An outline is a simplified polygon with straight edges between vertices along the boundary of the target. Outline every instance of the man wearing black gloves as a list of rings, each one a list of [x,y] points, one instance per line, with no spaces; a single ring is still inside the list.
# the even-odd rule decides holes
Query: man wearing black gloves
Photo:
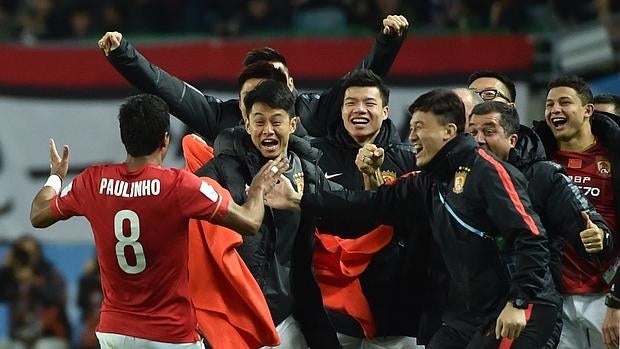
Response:
[[[510,165],[504,164],[488,152],[478,147],[472,136],[463,133],[465,125],[464,105],[452,91],[439,89],[422,95],[408,109],[412,115],[410,139],[416,150],[417,165],[422,172],[399,179],[392,185],[382,186],[375,192],[323,191],[296,193],[286,181],[282,181],[267,197],[270,206],[286,208],[302,207],[328,219],[338,218],[355,220],[368,219],[390,224],[404,216],[411,220],[430,220],[433,238],[439,246],[453,285],[459,293],[462,306],[470,311],[474,333],[465,333],[446,324],[436,333],[428,348],[497,348],[501,342],[513,340],[511,348],[540,348],[552,332],[560,299],[553,286],[548,264],[549,260],[548,243],[539,218],[533,210],[526,190],[527,184],[520,172]],[[512,274],[502,259],[496,240],[500,236],[514,247],[518,259]]]
[[[215,97],[204,94],[185,82],[173,76],[151,63],[143,56],[118,32],[108,32],[99,40],[98,44],[116,70],[136,88],[143,92],[157,95],[166,101],[170,107],[171,113],[211,144],[222,130],[238,125],[245,116],[240,109],[241,105],[238,99],[223,101]],[[338,121],[340,116],[340,100],[342,93],[339,81],[334,87],[319,94],[313,93],[299,94],[296,99],[296,115],[301,119],[303,126],[307,127],[311,136],[324,136],[327,125]],[[368,68],[382,76],[387,74],[406,36],[408,21],[402,16],[388,16],[383,20],[384,27],[371,51],[354,70]],[[286,67],[286,60],[270,62],[277,67]],[[295,135],[305,136],[306,132],[299,126]],[[260,51],[264,49],[259,49],[249,52]],[[255,63],[252,59],[247,63]],[[293,88],[292,82],[288,88]],[[287,68],[284,73],[288,75]]]

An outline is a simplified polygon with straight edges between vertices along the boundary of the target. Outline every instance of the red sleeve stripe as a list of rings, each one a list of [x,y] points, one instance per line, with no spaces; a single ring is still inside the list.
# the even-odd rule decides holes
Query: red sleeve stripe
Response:
[[[215,215],[219,213],[220,209],[220,206],[223,200],[223,198],[220,194],[219,196],[215,210],[213,212],[209,218],[206,220],[211,221],[212,221]]]
[[[393,180],[387,181],[383,184],[386,186],[390,186],[395,185],[398,181],[402,179],[403,180],[410,176],[414,176],[419,174],[420,171],[416,170],[402,174],[397,178]]]
[[[50,208],[52,213],[55,217],[55,218],[60,220],[61,219],[65,217],[64,213],[63,213],[58,204],[58,199],[59,195],[55,195],[50,202]]]
[[[406,177],[418,175],[421,172],[418,170],[414,170],[409,172],[408,172],[401,175],[399,178],[406,178]]]
[[[527,225],[532,233],[535,235],[539,235],[540,233],[538,228],[532,217],[527,213],[511,180],[510,176],[502,165],[494,158],[481,148],[480,147],[477,151],[479,155],[493,166],[498,173],[504,187],[509,197],[515,208]]]

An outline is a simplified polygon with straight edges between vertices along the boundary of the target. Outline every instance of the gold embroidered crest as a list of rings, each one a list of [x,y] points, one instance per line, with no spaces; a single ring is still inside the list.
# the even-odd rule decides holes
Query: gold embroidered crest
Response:
[[[455,174],[454,181],[454,185],[452,191],[457,194],[459,194],[463,192],[464,187],[467,177],[467,176],[470,171],[470,169],[466,167],[459,167]]]
[[[297,188],[297,192],[303,192],[304,188],[304,176],[303,172],[298,172],[300,173],[295,173],[293,176],[294,181]]]
[[[599,173],[602,177],[610,177],[611,175],[611,166],[609,161],[605,160],[601,160],[597,161],[597,169]]]
[[[387,184],[391,183],[397,179],[397,175],[396,172],[388,170],[386,170],[381,172],[381,175],[385,184],[386,182]]]

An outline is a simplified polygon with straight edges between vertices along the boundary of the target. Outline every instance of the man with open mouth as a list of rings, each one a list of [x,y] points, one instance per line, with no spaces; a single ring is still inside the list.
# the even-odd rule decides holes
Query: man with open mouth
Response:
[[[611,229],[614,241],[618,238],[617,229],[620,216],[620,180],[615,171],[620,165],[620,155],[617,151],[617,145],[620,140],[620,128],[607,114],[595,112],[592,92],[588,84],[578,76],[563,76],[551,81],[548,85],[545,109],[545,120],[535,122],[534,127],[544,144],[547,156],[564,167],[569,176],[603,217]],[[595,261],[581,270],[588,278],[582,275],[566,280],[573,294],[564,299],[564,317],[570,321],[565,320],[558,348],[604,348],[604,343],[601,328],[605,315],[605,293],[609,291],[619,260],[620,246],[615,242],[611,259]],[[567,250],[565,254],[565,260],[576,260],[574,251]],[[578,316],[574,315],[566,309],[576,309]]]
[[[469,324],[474,330],[468,333],[461,333],[445,326],[435,334],[427,348],[492,348],[505,347],[529,349],[542,347],[552,333],[560,298],[553,285],[549,268],[548,242],[539,217],[533,210],[527,191],[527,182],[521,173],[511,165],[503,163],[489,152],[479,147],[471,135],[465,133],[465,108],[458,96],[450,90],[438,89],[422,95],[408,108],[412,116],[410,140],[417,150],[416,159],[421,172],[397,179],[392,185],[384,185],[370,192],[308,190],[301,193],[284,189],[292,187],[280,183],[267,195],[269,204],[274,207],[314,212],[323,218],[332,219],[336,217],[344,221],[377,220],[386,225],[406,219],[417,223],[429,220],[433,241],[438,245],[456,295],[454,301],[471,312],[472,320]],[[518,262],[514,270],[509,271],[498,250],[497,239],[501,237],[514,244]],[[452,345],[455,338],[460,342],[456,346]],[[424,231],[412,231],[420,235]]]
[[[313,240],[316,224],[314,216],[305,213],[266,209],[266,217],[255,236],[246,236],[236,250],[258,284],[266,301],[275,328],[280,338],[279,348],[294,349],[321,348],[341,348],[328,319],[311,269]],[[304,140],[293,135],[297,126],[295,114],[295,97],[285,84],[279,81],[268,79],[257,84],[256,88],[248,92],[243,101],[247,112],[245,127],[234,127],[229,134],[230,141],[215,157],[196,172],[199,176],[206,176],[214,179],[231,192],[233,201],[241,203],[247,199],[246,187],[261,166],[272,159],[285,155],[290,166],[280,179],[285,178],[301,192],[307,187],[319,186],[326,190],[332,189],[317,164],[319,152]]]

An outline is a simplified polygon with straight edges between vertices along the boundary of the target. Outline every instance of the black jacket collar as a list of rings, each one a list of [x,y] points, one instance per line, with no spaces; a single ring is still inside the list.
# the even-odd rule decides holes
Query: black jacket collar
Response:
[[[421,169],[422,173],[426,173],[435,178],[440,179],[450,178],[467,157],[470,154],[479,146],[470,134],[461,133],[444,145],[430,162]]]
[[[616,153],[617,146],[620,141],[620,116],[614,114],[601,112],[595,112],[590,119],[591,121],[592,132],[594,135],[608,150],[612,154]]]
[[[517,143],[514,148],[510,150],[509,155],[508,162],[523,171],[528,166],[534,162],[539,161],[543,161],[547,159],[544,146],[541,140],[535,132],[530,128],[520,124]]]

